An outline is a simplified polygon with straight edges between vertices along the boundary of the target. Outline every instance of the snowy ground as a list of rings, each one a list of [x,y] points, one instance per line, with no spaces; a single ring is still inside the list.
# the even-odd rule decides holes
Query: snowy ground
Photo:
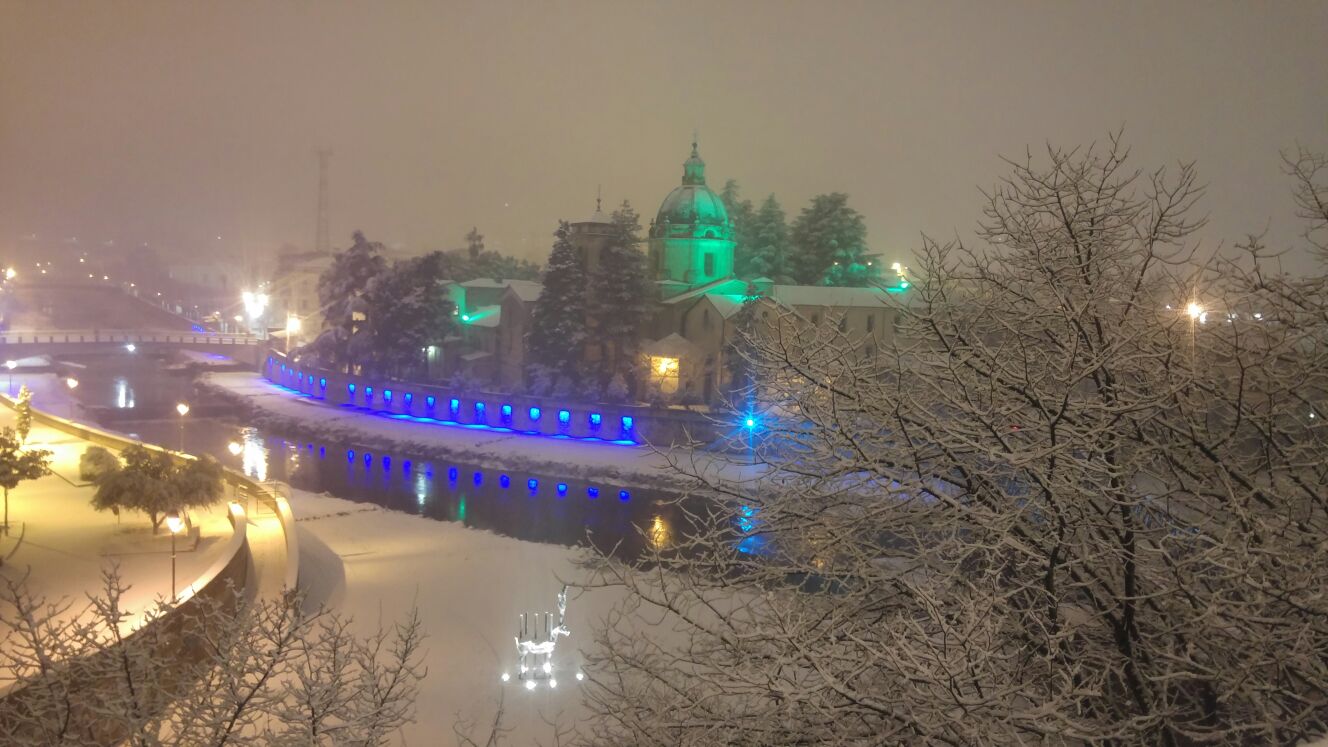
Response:
[[[89,505],[95,488],[78,480],[78,460],[88,443],[50,428],[34,424],[26,446],[53,451],[51,475],[21,484],[9,494],[10,536],[0,538],[0,555],[6,556],[0,575],[14,581],[24,579],[30,592],[53,603],[65,599],[72,603],[64,617],[71,618],[87,608],[89,595],[103,596],[102,572],[117,565],[124,584],[130,587],[122,599],[123,608],[131,614],[125,625],[135,625],[143,613],[171,595],[171,537],[163,527],[155,536],[146,515],[127,511],[118,520],[111,512],[99,513]],[[199,534],[196,539],[182,536],[176,541],[177,588],[183,588],[207,569],[232,533],[225,502],[210,510],[191,514]],[[0,408],[0,426],[14,426],[15,413],[9,408]]]
[[[479,431],[467,428],[395,419],[327,404],[276,386],[255,373],[208,373],[204,380],[221,391],[244,398],[254,418],[273,430],[299,430],[330,442],[349,441],[387,450],[417,454],[444,453],[454,459],[489,465],[597,479],[615,484],[671,488],[681,483],[678,473],[670,464],[670,458],[684,460],[689,468],[735,481],[752,478],[756,469],[704,453],[676,450],[667,454],[649,447],[573,441],[511,433]]]
[[[611,592],[570,593],[566,620],[572,636],[561,639],[555,656],[560,672],[557,690],[542,686],[533,691],[499,680],[503,671],[515,673],[516,655],[513,639],[519,612],[553,611],[562,580],[579,577],[574,562],[582,550],[518,541],[481,531],[344,500],[296,491],[291,501],[299,530],[302,583],[310,597],[353,617],[362,629],[375,629],[381,620],[387,625],[417,604],[428,636],[427,677],[421,686],[417,722],[405,730],[405,745],[454,744],[453,725],[460,719],[487,724],[501,700],[504,704],[505,724],[513,729],[505,744],[524,745],[553,742],[545,720],[573,724],[583,717],[574,673],[581,660],[580,649],[588,647],[591,622],[598,623],[615,600]]]

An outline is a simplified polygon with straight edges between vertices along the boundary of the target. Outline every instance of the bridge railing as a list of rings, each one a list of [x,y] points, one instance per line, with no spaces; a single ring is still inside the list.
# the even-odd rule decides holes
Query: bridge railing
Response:
[[[266,341],[251,335],[211,333],[124,330],[9,330],[0,332],[0,344],[84,344],[88,343],[139,344],[170,344],[256,346]]]

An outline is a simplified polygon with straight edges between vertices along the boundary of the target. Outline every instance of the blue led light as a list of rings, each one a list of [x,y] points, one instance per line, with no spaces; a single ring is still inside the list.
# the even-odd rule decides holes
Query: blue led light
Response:
[[[353,396],[356,390],[356,385],[353,383],[349,383],[347,386],[347,390],[349,395]]]
[[[481,485],[483,482],[483,474],[480,470],[473,473],[473,483],[476,485]]]
[[[383,400],[388,403],[390,403],[392,399],[393,395],[392,391],[385,389],[383,393]]]
[[[598,429],[602,423],[602,415],[599,413],[593,412],[588,415],[588,422],[591,429],[594,430]]]
[[[434,408],[436,400],[434,396],[430,395],[431,396],[426,396],[426,407],[431,410]]]
[[[381,461],[382,463],[382,467],[385,472],[390,469],[391,460],[390,456],[384,456]]]
[[[410,473],[412,464],[410,460],[404,460],[402,464],[403,469],[403,473],[408,474]]]
[[[629,501],[630,499],[630,495],[629,491],[625,490],[619,490],[619,499],[624,502]]]
[[[300,382],[303,382],[304,378],[304,375],[302,371],[297,372],[297,377]]]
[[[486,407],[484,402],[476,401],[473,408],[474,414],[474,420],[476,423],[485,421],[485,411]]]
[[[348,450],[347,453],[348,461],[353,461],[355,457],[355,451],[353,450]]]
[[[319,383],[320,389],[326,389],[327,381],[325,377],[319,377]]]
[[[282,372],[286,372],[287,370],[287,366],[284,364],[282,364],[281,369]]]
[[[531,477],[527,482],[528,489],[532,491],[537,491],[539,483],[537,479]]]
[[[571,415],[570,411],[565,409],[558,410],[558,420],[561,426],[565,426],[570,423]]]
[[[368,404],[372,402],[373,398],[373,388],[370,386],[366,386],[364,389],[364,395],[365,403]]]
[[[458,478],[458,470],[455,466],[448,469],[448,477],[450,481],[456,481]]]
[[[557,492],[559,496],[565,496],[567,492],[568,488],[567,483],[558,483],[556,486]]]
[[[500,420],[503,425],[510,425],[512,421],[512,414],[513,410],[511,405],[506,403],[501,405],[500,410]]]
[[[408,392],[404,394],[404,402],[406,407],[408,408],[411,406],[413,399],[413,394]]]
[[[502,488],[508,488],[510,485],[510,479],[508,475],[502,474],[499,479],[499,483]]]
[[[530,407],[528,412],[530,421],[538,421],[541,416],[541,411],[539,407]]]
[[[630,435],[634,427],[634,418],[631,416],[621,416],[621,429],[624,436]]]
[[[593,499],[599,497],[599,489],[596,487],[587,487],[587,497]]]
[[[319,453],[319,458],[321,459],[325,458],[326,454],[326,447],[320,446],[318,451]]]
[[[460,407],[460,400],[455,398],[451,398],[449,402],[449,410],[453,418],[454,418],[458,415]]]
[[[363,460],[366,467],[370,465],[372,461],[372,454],[367,452],[363,456]]]

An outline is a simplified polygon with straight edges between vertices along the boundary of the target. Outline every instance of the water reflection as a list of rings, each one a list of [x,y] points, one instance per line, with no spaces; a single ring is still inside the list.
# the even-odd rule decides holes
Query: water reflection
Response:
[[[653,516],[648,534],[651,545],[657,550],[666,548],[671,544],[671,529],[669,524],[659,513]]]
[[[135,407],[135,401],[134,392],[128,380],[123,377],[117,377],[114,381],[114,387],[115,407],[118,409],[129,409]]]
[[[250,427],[241,428],[241,452],[242,470],[245,475],[261,482],[266,482],[268,471],[268,450],[262,438],[257,429]]]

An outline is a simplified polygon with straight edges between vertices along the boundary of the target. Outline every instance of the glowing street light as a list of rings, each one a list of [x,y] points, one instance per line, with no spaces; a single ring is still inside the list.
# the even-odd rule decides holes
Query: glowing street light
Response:
[[[5,280],[13,280],[17,274],[16,270],[12,267],[8,267],[5,271]]]
[[[65,383],[70,392],[70,398],[69,402],[70,406],[70,412],[69,416],[70,420],[73,420],[75,416],[75,411],[76,401],[73,396],[73,391],[79,386],[79,381],[75,378],[71,376],[65,379]]]
[[[1206,322],[1207,312],[1203,307],[1196,302],[1192,301],[1186,305],[1185,311],[1192,321],[1196,321],[1202,324]]]
[[[126,352],[132,353],[136,352],[136,344],[132,343],[126,343],[125,348]]]
[[[171,535],[171,596],[172,602],[177,602],[176,581],[176,537],[183,528],[184,524],[178,512],[173,511],[168,513],[165,520]]]
[[[238,442],[233,441],[228,444],[227,448],[230,454],[234,456],[239,456],[243,450],[243,446]]]
[[[17,365],[17,361],[11,359],[6,361],[4,365],[8,371],[8,391],[12,396],[13,390],[12,384],[13,382],[13,372]]]
[[[180,415],[179,428],[179,451],[184,452],[185,417],[190,410],[189,404],[181,402],[176,405],[176,412]]]
[[[292,336],[300,331],[301,327],[301,322],[298,316],[288,314],[285,330],[286,332],[285,351],[288,355],[290,351],[290,341]]]

